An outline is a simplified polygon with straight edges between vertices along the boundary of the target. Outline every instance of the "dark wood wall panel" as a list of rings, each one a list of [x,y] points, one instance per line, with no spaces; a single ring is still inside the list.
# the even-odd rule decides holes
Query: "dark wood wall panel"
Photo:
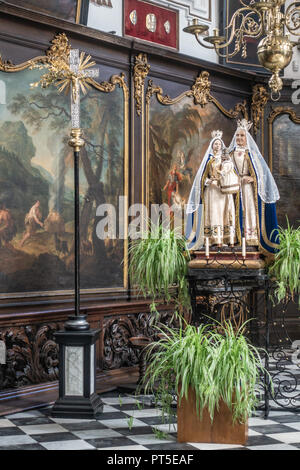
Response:
[[[266,80],[247,73],[188,57],[156,47],[117,37],[84,27],[34,13],[26,12],[17,6],[13,8],[0,2],[0,51],[4,60],[10,60],[16,64],[26,61],[38,55],[43,55],[57,33],[66,32],[73,48],[78,48],[90,54],[100,67],[100,81],[109,80],[112,75],[124,73],[129,92],[129,202],[140,202],[147,199],[146,175],[147,153],[145,137],[146,120],[144,99],[150,79],[163,89],[163,94],[174,98],[190,89],[200,72],[208,70],[212,96],[227,110],[233,110],[235,105],[246,100],[246,108],[250,119],[252,89],[256,82],[265,84]],[[53,340],[53,333],[62,326],[68,315],[72,313],[73,301],[72,295],[67,293],[59,296],[46,296],[39,298],[0,299],[0,340],[5,341],[7,349],[7,365],[0,365],[0,398],[14,410],[18,397],[22,396],[23,407],[34,406],[39,402],[54,401],[58,374],[57,348]],[[82,311],[87,313],[91,326],[102,330],[97,344],[98,390],[136,379],[138,359],[137,353],[130,344],[129,337],[140,335],[154,336],[149,321],[149,307],[147,302],[138,300],[127,290],[117,289],[113,292],[109,290],[82,295]],[[134,82],[134,67],[139,53],[146,54],[150,69],[144,81],[144,92],[142,96],[143,110],[141,115],[137,115]],[[268,120],[273,104],[268,104],[264,112],[258,136],[264,143],[264,154],[267,160],[269,151]],[[299,107],[291,104],[291,87],[289,82],[284,91],[282,99],[276,106],[290,106],[300,115]],[[172,308],[161,307],[163,322],[170,322]],[[33,400],[34,392],[38,398]]]

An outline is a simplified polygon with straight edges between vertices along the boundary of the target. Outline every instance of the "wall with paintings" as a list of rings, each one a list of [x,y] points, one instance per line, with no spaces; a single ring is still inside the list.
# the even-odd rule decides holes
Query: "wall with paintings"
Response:
[[[0,341],[4,341],[7,349],[7,363],[0,367],[0,397],[3,403],[16,399],[17,394],[10,389],[31,386],[37,400],[46,400],[43,395],[47,387],[47,400],[53,400],[57,391],[57,348],[52,337],[73,310],[73,167],[71,151],[67,144],[70,128],[69,101],[54,89],[29,88],[39,78],[39,70],[30,69],[30,60],[38,56],[43,58],[57,33],[65,32],[72,46],[92,55],[100,71],[100,76],[82,100],[82,120],[86,141],[80,170],[82,310],[89,314],[90,326],[102,329],[97,348],[98,389],[137,377],[138,353],[129,339],[140,334],[153,336],[149,313],[149,301],[135,297],[128,282],[128,244],[121,240],[99,240],[96,236],[97,206],[102,203],[116,203],[120,195],[128,195],[128,203],[169,203],[166,183],[175,166],[180,176],[179,194],[181,203],[186,200],[194,177],[205,151],[212,130],[221,128],[224,132],[224,141],[228,144],[234,131],[237,117],[252,117],[255,121],[254,135],[273,169],[282,194],[279,209],[281,222],[286,209],[293,222],[297,216],[288,187],[299,188],[295,170],[298,143],[294,137],[299,125],[300,108],[290,104],[290,85],[286,87],[281,101],[276,104],[276,117],[270,104],[265,105],[260,95],[254,99],[253,87],[258,81],[255,76],[178,54],[170,50],[93,30],[62,20],[45,17],[36,13],[20,13],[17,7],[0,4],[0,11],[0,326]],[[161,315],[166,323],[171,322],[171,307],[162,306]],[[289,164],[283,156],[285,149],[289,152]],[[288,113],[278,109],[292,107]]]

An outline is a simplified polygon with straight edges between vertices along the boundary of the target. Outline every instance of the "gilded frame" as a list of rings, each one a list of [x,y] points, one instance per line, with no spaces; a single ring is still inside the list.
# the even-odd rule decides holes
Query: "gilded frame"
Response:
[[[264,149],[264,144],[265,122],[265,108],[268,102],[269,98],[269,94],[266,89],[264,85],[260,84],[257,84],[253,87],[252,92],[251,116],[253,123],[253,129],[255,137],[261,129],[261,148]]]
[[[124,243],[123,282],[123,286],[110,288],[81,289],[82,294],[98,294],[118,292],[126,292],[128,288],[128,222],[129,178],[129,88],[126,82],[124,72],[119,75],[112,75],[109,80],[100,83],[91,79],[91,86],[95,89],[103,93],[112,93],[118,85],[123,90],[124,118],[124,124],[123,128],[124,136],[124,154],[123,158],[124,164],[124,174],[123,178],[124,188],[124,195],[126,199],[124,223]],[[69,43],[68,39],[63,32],[55,36],[50,47],[43,56],[37,56],[25,62],[15,65],[9,60],[3,60],[0,54],[0,71],[7,73],[17,73],[23,71],[36,64],[45,64],[48,60],[48,53],[60,47],[68,47]],[[59,296],[66,296],[71,295],[72,289],[68,290],[63,290],[19,293],[4,294],[0,294],[0,300],[4,299],[33,298],[41,298]]]
[[[145,199],[145,191],[143,186],[142,192],[143,196],[143,205],[144,203],[149,210],[149,194],[150,188],[149,184],[150,180],[150,161],[149,138],[150,112],[150,104],[152,96],[156,96],[157,101],[163,105],[168,106],[173,105],[179,102],[184,98],[189,97],[194,100],[195,104],[198,104],[202,107],[209,103],[213,103],[225,116],[232,119],[237,119],[241,114],[244,118],[248,119],[247,101],[245,100],[235,105],[234,109],[227,110],[215,97],[210,94],[211,83],[209,79],[209,72],[203,70],[196,79],[194,83],[189,90],[187,90],[174,98],[163,94],[163,89],[159,86],[154,84],[152,80],[149,80],[146,95],[146,145],[146,168],[144,168],[144,158],[143,161],[143,185],[144,183],[144,175],[146,172],[146,202]]]

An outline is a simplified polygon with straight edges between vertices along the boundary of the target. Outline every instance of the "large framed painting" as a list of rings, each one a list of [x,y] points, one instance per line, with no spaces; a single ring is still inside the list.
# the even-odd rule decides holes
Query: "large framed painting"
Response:
[[[257,46],[261,39],[261,38],[256,39],[251,37],[245,38],[247,46],[247,57],[246,59],[242,57],[241,51],[233,57],[229,58],[220,58],[220,62],[225,65],[229,65],[234,68],[242,69],[259,72],[266,74],[268,72],[260,65],[257,54]],[[233,15],[239,8],[243,7],[240,0],[219,0],[220,10],[220,33],[226,37],[227,41],[230,36],[230,30],[225,29]],[[233,52],[235,47],[235,43],[234,41],[224,50],[229,54]]]
[[[38,80],[42,71],[21,66],[21,70],[8,72],[10,66],[3,65],[0,74],[0,274],[0,297],[28,297],[62,293],[66,294],[74,287],[74,184],[73,155],[68,143],[70,132],[70,97],[58,93],[54,86],[47,89],[30,88],[30,84]],[[97,83],[81,100],[81,121],[86,142],[85,148],[81,152],[80,186],[81,282],[82,289],[92,292],[110,289],[125,289],[127,277],[126,270],[127,242],[121,239],[106,239],[97,236],[97,227],[99,220],[97,209],[103,204],[110,204],[117,208],[120,196],[126,195],[128,182],[125,175],[128,162],[128,90],[123,75],[116,75],[108,82]]]
[[[299,162],[300,134],[300,116],[297,116],[293,109],[280,107],[274,108],[269,117],[269,165],[272,169],[273,174],[279,188],[280,198],[277,204],[277,213],[279,225],[286,226],[286,214],[291,224],[295,227],[299,225],[300,201],[299,197],[300,187]]]
[[[79,23],[80,21],[81,11],[85,6],[85,2],[88,0],[21,0],[9,0],[5,3],[7,3],[15,5],[32,10],[52,16],[66,20]]]
[[[204,156],[211,138],[212,130],[222,130],[225,145],[229,145],[236,129],[236,118],[248,117],[246,102],[233,104],[233,109],[226,110],[219,101],[209,93],[206,87],[202,88],[202,84],[207,85],[207,80],[202,80],[208,72],[203,72],[196,80],[191,89],[174,98],[164,95],[162,89],[150,82],[147,95],[146,117],[147,123],[147,154],[146,158],[147,166],[146,170],[147,184],[147,204],[149,208],[154,204],[163,204],[170,207],[179,204],[183,209],[188,200],[194,179]],[[176,202],[172,198],[169,182],[176,171],[178,184]]]

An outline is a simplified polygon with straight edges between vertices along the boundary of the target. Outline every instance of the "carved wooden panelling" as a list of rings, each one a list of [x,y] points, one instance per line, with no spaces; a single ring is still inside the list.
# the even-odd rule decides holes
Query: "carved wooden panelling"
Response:
[[[132,337],[145,336],[154,341],[157,331],[153,325],[153,317],[148,313],[141,313],[137,315],[128,315],[119,317],[107,318],[105,320],[104,347],[104,360],[103,369],[112,369],[137,365],[139,361],[138,358],[138,352],[132,346],[129,340]],[[168,326],[175,325],[176,321],[172,311],[165,311],[160,312],[158,322]]]
[[[62,324],[52,323],[47,325],[30,325],[11,328],[7,327],[0,330],[0,340],[4,341],[6,346],[6,364],[0,367],[0,389],[18,387],[55,380],[58,380],[58,347],[54,340],[54,334],[57,330],[62,328]]]

